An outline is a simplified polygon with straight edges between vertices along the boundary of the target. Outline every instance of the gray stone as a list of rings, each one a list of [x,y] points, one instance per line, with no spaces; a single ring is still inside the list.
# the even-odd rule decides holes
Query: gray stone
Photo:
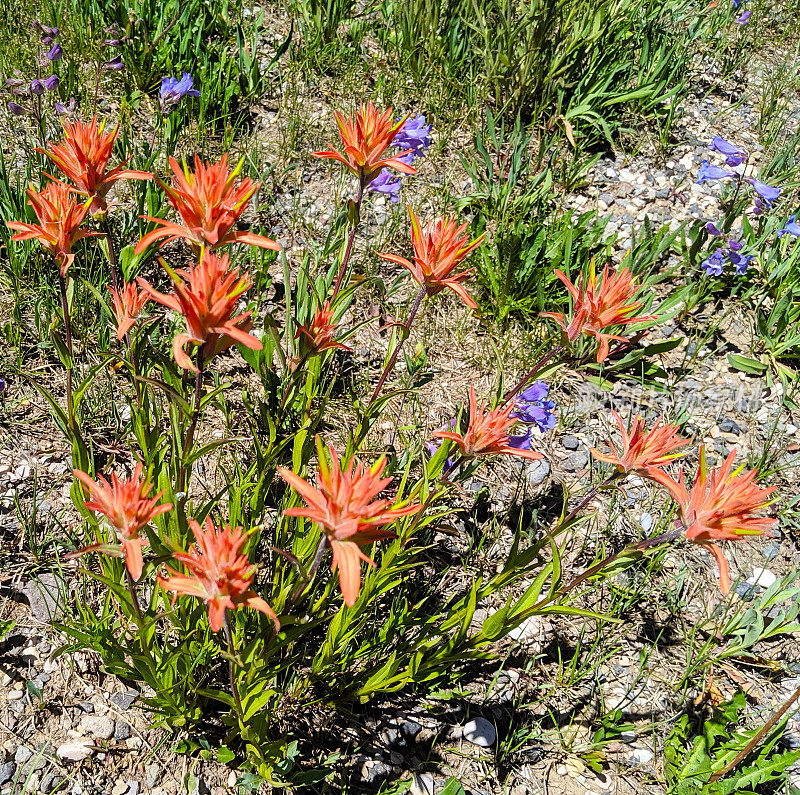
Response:
[[[58,783],[57,778],[55,773],[51,772],[44,775],[39,785],[39,790],[46,795],[54,789]]]
[[[408,719],[410,720],[403,720],[400,725],[401,732],[409,739],[413,739],[418,735],[422,728],[418,722]]]
[[[86,700],[87,701],[80,702],[78,706],[85,713],[93,713],[95,710],[95,706],[93,702]]]
[[[579,439],[573,435],[570,434],[563,437],[562,441],[562,445],[568,450],[577,450],[580,444]]]
[[[117,720],[115,724],[114,735],[113,734],[115,740],[125,740],[131,737],[131,727],[126,721]]]
[[[550,472],[550,463],[545,459],[526,462],[524,469],[526,480],[529,486],[534,487],[541,485],[546,479]]]
[[[576,451],[578,452],[571,453],[564,461],[563,465],[565,470],[569,472],[574,472],[584,469],[588,464],[589,457],[587,451]]]
[[[0,786],[11,780],[14,776],[17,768],[15,761],[8,761],[0,765]]]
[[[392,773],[392,768],[384,762],[377,760],[366,760],[362,766],[361,771],[361,778],[365,783],[372,784],[376,784],[382,780],[388,778]]]
[[[766,560],[772,560],[777,557],[780,553],[780,541],[773,541],[766,545],[764,549],[764,555]]]
[[[481,747],[489,747],[493,745],[496,739],[496,731],[493,725],[489,721],[482,717],[478,717],[468,722],[463,728],[462,734],[463,738],[472,743]]]
[[[718,423],[719,431],[726,433],[731,433],[735,435],[740,435],[741,430],[737,423],[729,418],[724,418]]]
[[[127,691],[114,693],[111,697],[111,702],[120,709],[124,711],[130,709],[130,708],[139,694],[136,690],[128,690]]]
[[[22,594],[27,599],[33,617],[43,622],[55,621],[62,616],[65,608],[65,598],[66,590],[64,581],[58,573],[47,572],[29,581],[22,587]]]
[[[14,760],[17,764],[23,764],[29,760],[30,760],[33,755],[33,751],[25,745],[19,746],[16,750]]]

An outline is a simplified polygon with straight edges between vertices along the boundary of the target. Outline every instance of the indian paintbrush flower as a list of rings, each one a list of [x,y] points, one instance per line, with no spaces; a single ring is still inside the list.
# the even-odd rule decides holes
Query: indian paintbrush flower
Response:
[[[172,556],[188,570],[188,576],[166,566],[167,576],[159,575],[157,579],[161,587],[177,596],[195,596],[208,604],[208,618],[212,631],[217,632],[223,627],[225,610],[247,607],[260,611],[271,619],[277,632],[280,627],[277,615],[265,600],[257,595],[251,588],[257,567],[251,563],[242,550],[247,540],[247,535],[243,533],[241,527],[232,528],[228,525],[217,528],[208,516],[203,527],[192,517],[188,520],[197,545],[188,552],[175,552]]]
[[[169,160],[174,176],[170,187],[158,179],[159,184],[166,192],[170,203],[182,218],[182,224],[147,216],[146,220],[155,222],[159,227],[147,233],[135,247],[135,253],[139,254],[155,241],[164,237],[162,245],[177,238],[185,239],[196,252],[205,247],[212,250],[231,243],[244,243],[279,252],[280,247],[274,240],[249,232],[236,230],[235,226],[242,213],[260,185],[247,178],[238,179],[244,160],[240,162],[231,172],[228,168],[226,153],[218,163],[204,162],[196,155],[194,173],[185,165],[182,171],[174,157]]]
[[[367,186],[383,168],[391,168],[406,174],[413,174],[417,171],[410,165],[402,161],[400,157],[411,152],[411,148],[389,157],[385,157],[386,151],[392,143],[395,135],[405,124],[407,117],[394,122],[391,107],[380,114],[372,103],[368,101],[367,105],[362,104],[357,112],[348,118],[336,110],[335,116],[344,152],[337,151],[329,144],[330,150],[312,153],[317,157],[334,159],[340,162],[361,180],[362,186]]]
[[[454,441],[463,456],[467,458],[483,455],[505,454],[523,457],[534,460],[542,458],[541,454],[530,450],[531,432],[518,436],[510,436],[509,432],[519,420],[514,416],[518,406],[513,400],[505,406],[489,410],[485,403],[478,405],[474,387],[470,385],[469,398],[469,420],[466,432],[462,435],[452,430],[437,430],[432,436]]]
[[[353,350],[336,340],[334,335],[337,327],[332,321],[333,311],[330,306],[330,302],[326,301],[322,307],[317,310],[311,322],[299,326],[295,337],[299,342],[299,356],[291,360],[291,368],[295,370],[300,361],[328,350],[334,349]]]
[[[339,570],[340,586],[345,603],[351,607],[359,597],[361,583],[361,560],[374,567],[374,562],[360,548],[379,540],[397,537],[394,532],[384,526],[422,510],[420,503],[409,504],[378,497],[393,479],[381,477],[388,461],[382,457],[370,469],[363,463],[351,460],[343,467],[333,447],[328,445],[329,463],[318,437],[317,442],[319,469],[316,488],[290,470],[283,467],[278,467],[278,473],[305,501],[308,507],[290,508],[284,511],[284,515],[308,518],[322,529],[333,556],[331,571]]]
[[[467,228],[466,224],[458,226],[455,220],[447,218],[441,218],[428,222],[423,228],[409,205],[408,208],[412,229],[412,242],[414,250],[414,263],[395,254],[379,253],[379,257],[400,265],[407,269],[420,286],[424,287],[428,296],[432,296],[447,288],[453,290],[464,302],[467,306],[474,309],[478,306],[461,285],[468,278],[471,268],[455,274],[453,272],[474,249],[478,247],[483,240],[483,235],[472,241],[464,234]]]
[[[646,431],[644,418],[637,415],[627,430],[619,413],[612,410],[612,414],[620,430],[622,444],[620,450],[608,439],[606,443],[610,448],[610,453],[602,453],[593,447],[589,450],[595,459],[614,465],[618,471],[627,474],[634,473],[667,487],[671,486],[672,482],[662,468],[685,453],[676,451],[691,441],[680,436],[678,426],[662,424],[659,418],[651,430]]]
[[[81,550],[77,554],[94,551],[123,556],[130,575],[137,581],[141,576],[143,567],[142,547],[148,544],[147,539],[140,536],[140,531],[157,516],[173,509],[171,504],[157,504],[163,492],[150,496],[151,486],[148,478],[143,476],[142,465],[139,461],[130,479],[122,480],[112,473],[110,482],[100,475],[94,480],[86,473],[76,469],[74,474],[88,492],[90,498],[84,503],[87,509],[105,516],[115,531],[120,543],[119,548],[113,545],[94,545]]]
[[[552,318],[564,331],[568,342],[574,342],[580,334],[596,338],[600,343],[596,358],[599,364],[609,356],[611,340],[626,341],[626,337],[603,331],[608,328],[652,321],[657,317],[648,315],[632,316],[643,304],[633,300],[637,289],[627,266],[617,273],[611,273],[607,264],[598,283],[593,263],[587,280],[580,273],[576,285],[572,283],[564,273],[556,269],[555,274],[563,283],[573,299],[572,318],[568,321],[564,313],[544,312],[540,316]]]
[[[113,310],[117,325],[117,339],[122,340],[136,321],[144,306],[151,299],[147,292],[139,290],[136,283],[125,283],[121,291],[109,286],[112,298]]]
[[[262,343],[248,332],[252,326],[250,311],[234,316],[239,297],[250,287],[251,282],[247,275],[240,275],[238,269],[231,266],[227,254],[220,256],[208,251],[198,265],[182,269],[171,270],[162,259],[162,264],[173,281],[173,294],[166,295],[156,290],[141,277],[136,278],[140,286],[153,300],[185,316],[188,332],[176,335],[173,342],[173,355],[179,367],[195,372],[199,370],[186,353],[185,346],[189,342],[202,346],[203,361],[208,362],[218,353],[239,342],[252,350],[262,350]]]
[[[39,221],[39,225],[20,221],[11,221],[7,223],[8,227],[18,233],[12,236],[13,241],[36,239],[53,254],[61,275],[65,276],[74,258],[72,247],[81,239],[100,234],[81,227],[89,211],[89,202],[78,203],[71,187],[61,182],[51,182],[39,193],[30,188],[27,192],[28,203],[34,210]]]
[[[776,523],[776,519],[752,515],[770,504],[769,497],[776,487],[761,488],[755,481],[757,474],[755,470],[743,472],[744,466],[730,472],[737,451],[732,449],[722,466],[708,470],[706,463],[705,449],[701,447],[699,464],[693,485],[690,490],[685,487],[683,470],[677,482],[670,480],[668,487],[679,508],[681,521],[687,540],[704,546],[714,557],[719,567],[721,591],[726,594],[730,591],[730,577],[727,562],[721,549],[715,542],[725,540],[738,540],[746,536],[763,534]]]
[[[62,120],[65,137],[59,144],[51,144],[46,150],[36,149],[48,157],[66,176],[75,187],[76,192],[91,198],[91,211],[93,215],[102,215],[108,211],[106,196],[113,183],[121,179],[147,180],[153,178],[150,172],[132,170],[124,168],[124,162],[108,171],[108,166],[113,150],[119,127],[109,132],[104,132],[105,122],[99,124],[96,115],[88,124],[78,120],[74,121]]]

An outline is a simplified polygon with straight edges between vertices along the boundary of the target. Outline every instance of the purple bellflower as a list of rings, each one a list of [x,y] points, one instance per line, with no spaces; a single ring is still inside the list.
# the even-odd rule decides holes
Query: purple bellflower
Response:
[[[57,75],[53,74],[46,78],[43,82],[44,87],[49,91],[53,91],[58,87],[59,83],[59,79]]]
[[[116,55],[108,61],[103,64],[102,69],[110,71],[123,71],[125,68],[124,58],[120,55]]]
[[[555,402],[547,399],[549,386],[542,381],[538,380],[522,392],[516,399],[516,407],[512,416],[524,423],[537,426],[541,432],[552,430],[556,422],[554,413]],[[529,446],[521,449],[531,449]]]
[[[702,184],[708,181],[729,178],[736,176],[735,172],[729,171],[720,167],[711,165],[708,160],[703,160],[699,169],[696,184]]]
[[[708,275],[721,276],[723,272],[724,262],[723,254],[721,249],[717,249],[705,260],[701,263],[701,267]]]
[[[768,209],[772,209],[772,203],[778,199],[782,189],[778,187],[771,186],[754,178],[746,178],[745,180],[750,184]]]
[[[722,233],[716,226],[713,222],[708,222],[705,227],[709,235],[716,237],[722,235]]]
[[[728,166],[734,167],[739,165],[748,158],[748,154],[747,150],[737,146],[716,135],[709,146],[710,150],[719,152],[727,157],[725,161]]]
[[[738,17],[734,21],[738,24],[742,26],[747,25],[749,21],[752,12],[750,10],[746,10]]]
[[[37,95],[42,95],[45,91],[45,87],[43,83],[39,79],[34,79],[30,85],[30,90],[32,94]]]
[[[784,227],[778,231],[777,236],[780,238],[787,234],[791,234],[795,237],[800,237],[800,224],[796,223],[797,214],[793,214],[789,219]]]
[[[408,119],[394,137],[391,145],[402,150],[411,149],[411,151],[399,158],[408,165],[412,164],[415,158],[423,156],[430,145],[430,133],[433,125],[426,124],[426,119],[424,115],[419,115],[412,119]],[[384,168],[374,180],[369,185],[369,189],[388,195],[391,202],[395,204],[400,201],[400,191],[402,184],[400,175]]]
[[[50,61],[53,62],[60,60],[63,54],[62,48],[60,44],[56,42],[48,52],[47,52],[45,57]]]
[[[201,92],[193,87],[193,77],[184,71],[180,79],[173,77],[163,77],[160,90],[160,104],[162,113],[168,114],[176,107],[184,97],[188,96],[199,97]]]

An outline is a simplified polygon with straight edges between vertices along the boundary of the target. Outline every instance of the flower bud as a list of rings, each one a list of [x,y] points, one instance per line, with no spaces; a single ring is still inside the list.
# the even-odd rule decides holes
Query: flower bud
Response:
[[[59,83],[59,79],[57,75],[54,74],[43,80],[45,88],[49,91],[53,91],[58,87]]]
[[[45,89],[43,82],[35,78],[30,85],[30,90],[32,94],[36,95],[40,95],[44,93]]]
[[[17,78],[8,78],[5,85],[11,88],[19,87],[23,85],[25,81],[21,79]]]
[[[109,61],[103,64],[103,69],[109,70],[120,71],[124,70],[125,66],[123,59],[121,55],[117,55]]]
[[[12,114],[16,116],[20,116],[25,115],[26,112],[24,108],[18,104],[14,102],[9,102],[7,105],[8,109]]]

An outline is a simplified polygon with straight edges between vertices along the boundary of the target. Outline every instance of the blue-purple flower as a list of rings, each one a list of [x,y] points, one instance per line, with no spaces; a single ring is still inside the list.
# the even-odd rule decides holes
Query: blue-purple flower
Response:
[[[705,260],[701,263],[701,267],[708,275],[717,276],[721,276],[723,272],[724,264],[723,254],[721,249],[717,249]]]
[[[797,214],[793,214],[789,219],[784,227],[778,231],[777,236],[780,238],[787,234],[790,234],[796,237],[800,237],[800,224],[796,223]]]
[[[748,24],[750,17],[752,12],[750,10],[746,10],[738,17],[734,21],[738,24],[742,26]]]
[[[162,78],[160,93],[160,103],[162,112],[169,113],[175,108],[184,97],[188,96],[199,97],[201,92],[193,87],[193,79],[191,75],[184,71],[181,78],[171,77],[166,76]]]
[[[58,87],[59,83],[59,79],[57,75],[53,74],[46,78],[43,82],[44,87],[49,91],[53,91]]]
[[[734,167],[739,165],[748,158],[748,152],[743,148],[739,147],[716,135],[709,146],[710,150],[719,152],[727,157],[725,161],[728,166]]]
[[[433,125],[426,124],[426,118],[423,114],[411,119],[407,120],[403,126],[395,135],[391,144],[403,150],[412,148],[414,156],[418,157],[423,155],[425,150],[430,146],[430,133]]]
[[[6,388],[6,384],[3,378],[1,376],[0,379],[0,395],[2,395]]]
[[[516,398],[516,407],[512,416],[524,423],[537,426],[541,432],[551,430],[555,425],[556,420],[554,414],[555,402],[547,399],[549,387],[544,381],[537,380]]]
[[[717,277],[722,275],[726,260],[730,262],[734,267],[737,275],[745,275],[750,262],[754,259],[754,255],[742,254],[743,245],[741,241],[730,238],[727,242],[727,247],[723,247],[716,250],[705,260],[701,263],[701,267],[708,275],[717,276]]]
[[[57,42],[53,44],[51,49],[47,52],[45,57],[52,62],[58,61],[63,55],[63,51],[61,45]]]
[[[424,115],[419,115],[412,119],[408,119],[402,127],[395,133],[391,145],[402,150],[412,150],[398,159],[410,166],[416,157],[422,157],[430,144],[430,133],[433,125],[426,124],[426,119]],[[370,184],[369,189],[388,195],[391,203],[398,203],[400,191],[402,184],[400,176],[385,167]]]
[[[772,203],[778,199],[782,189],[778,187],[771,186],[754,178],[746,178],[745,180],[750,184],[768,209],[772,209]]]
[[[713,222],[708,222],[705,227],[710,236],[720,236],[723,234],[716,226]]]
[[[45,92],[45,88],[43,82],[35,78],[30,85],[30,90],[32,94],[36,95],[40,95]]]
[[[729,178],[736,176],[735,172],[716,166],[710,164],[708,160],[703,160],[700,167],[698,174],[697,184],[702,184],[708,181]]]

